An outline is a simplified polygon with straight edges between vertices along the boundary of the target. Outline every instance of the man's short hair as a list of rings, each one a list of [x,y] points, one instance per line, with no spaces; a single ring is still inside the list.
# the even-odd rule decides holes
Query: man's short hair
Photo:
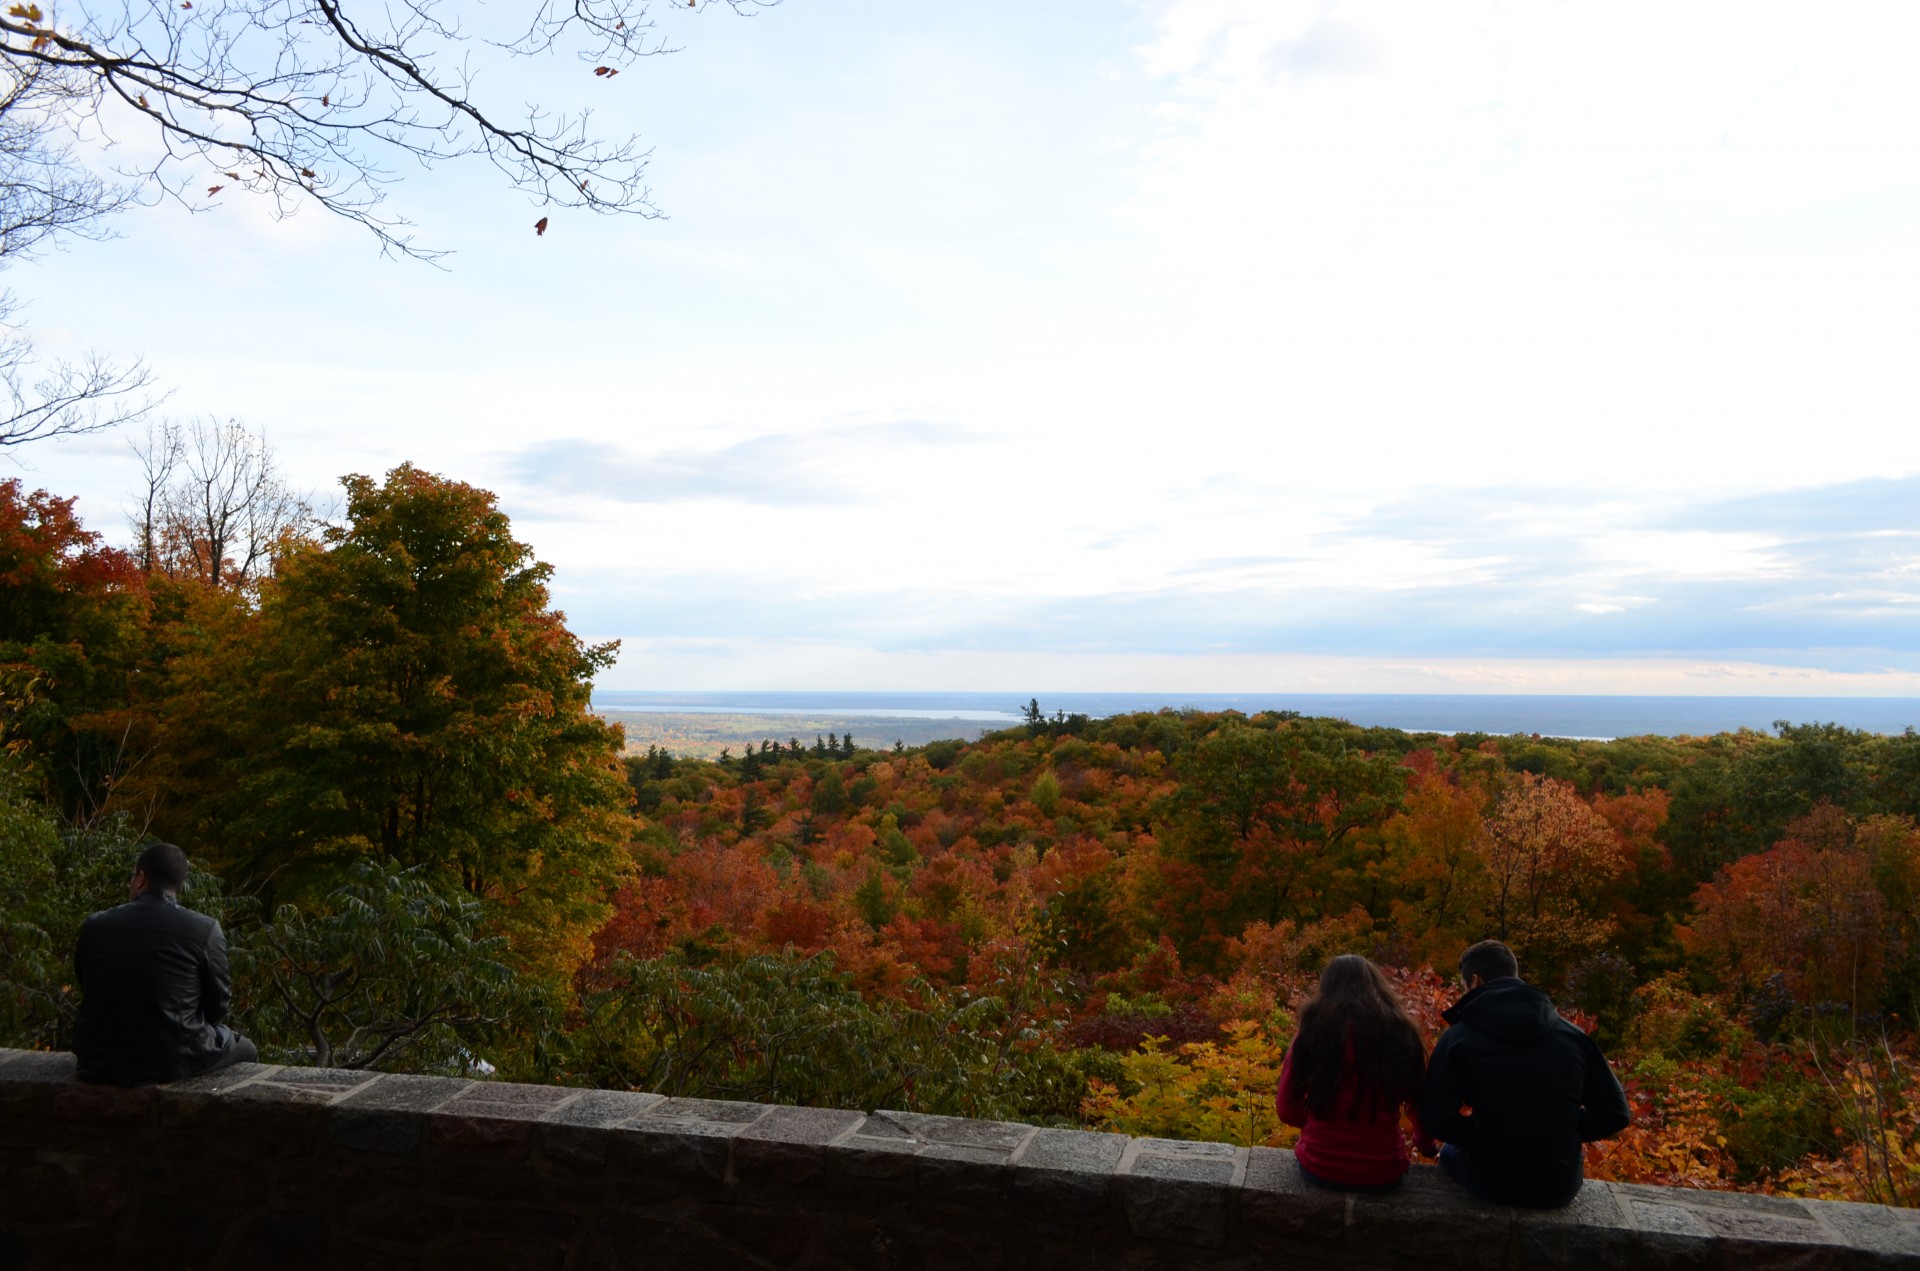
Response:
[[[1508,977],[1518,978],[1518,959],[1505,944],[1496,940],[1485,940],[1471,946],[1460,956],[1459,969],[1463,980],[1470,981],[1476,977],[1486,980]]]
[[[188,877],[188,859],[180,847],[164,841],[155,841],[143,849],[136,863],[136,870],[146,875],[149,886],[164,892],[178,891]]]

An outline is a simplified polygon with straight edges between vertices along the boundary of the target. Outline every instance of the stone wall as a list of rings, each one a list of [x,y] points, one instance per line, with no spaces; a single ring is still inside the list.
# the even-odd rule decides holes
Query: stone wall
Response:
[[[76,1083],[69,1055],[0,1050],[0,1267],[361,1268],[875,1268],[1559,1268],[1831,1268],[1920,1266],[1920,1213],[1875,1207],[1589,1182],[1573,1207],[1541,1214],[1477,1203],[1431,1167],[1419,1165],[1397,1193],[1352,1196],[1307,1187],[1290,1153],[887,1112],[875,1114],[360,1072],[251,1065],[173,1086],[130,1091]]]

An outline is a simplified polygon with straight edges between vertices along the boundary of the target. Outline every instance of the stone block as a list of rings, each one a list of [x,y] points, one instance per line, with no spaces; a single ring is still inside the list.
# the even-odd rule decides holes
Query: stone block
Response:
[[[895,1183],[910,1188],[915,1172],[915,1160],[923,1145],[906,1135],[875,1137],[861,1133],[842,1139],[832,1150],[833,1162],[844,1177],[863,1183]]]
[[[1514,1210],[1514,1248],[1521,1263],[1546,1269],[1565,1268],[1569,1271],[1632,1271],[1644,1264],[1645,1254],[1622,1201],[1609,1183],[1589,1179],[1569,1205],[1555,1210]]]
[[[64,1052],[14,1051],[8,1052],[11,1057],[5,1066],[0,1068],[0,1082],[42,1084],[77,1082],[76,1061],[72,1054]]]
[[[283,1070],[277,1066],[254,1063],[241,1063],[197,1076],[170,1083],[160,1088],[165,1095],[192,1094],[217,1095],[254,1080],[270,1077]]]
[[[885,1136],[896,1130],[922,1142],[1013,1152],[1034,1134],[1035,1127],[1023,1124],[972,1120],[964,1118],[894,1111],[880,1111],[873,1113],[862,1133],[874,1136]]]
[[[807,1253],[823,1225],[816,1215],[786,1207],[769,1207],[729,1204],[701,1206],[696,1212],[698,1221],[746,1254],[777,1267],[791,1266]]]
[[[1467,1271],[1497,1271],[1510,1263],[1515,1211],[1474,1198],[1437,1167],[1425,1166],[1410,1170],[1398,1189],[1385,1193],[1351,1193],[1345,1245],[1349,1249],[1386,1252],[1402,1262],[1424,1260]]]
[[[427,1172],[428,1190],[432,1194],[454,1200],[469,1200],[493,1203],[510,1203],[542,1199],[537,1178],[520,1163],[476,1163],[457,1157],[442,1161]]]
[[[1137,1236],[1215,1249],[1224,1247],[1227,1241],[1228,1195],[1239,1169],[1238,1149],[1226,1144],[1181,1144],[1166,1140],[1138,1140],[1129,1152],[1130,1160],[1123,1160],[1119,1181],[1128,1226]],[[1170,1142],[1175,1147],[1219,1150],[1167,1152],[1159,1149]],[[1152,1153],[1144,1150],[1149,1144],[1157,1149]]]
[[[661,1268],[694,1267],[704,1271],[731,1271],[736,1268],[763,1271],[765,1265],[712,1229],[695,1221],[667,1218],[646,1212],[622,1211],[603,1216],[595,1225],[597,1234],[623,1271],[657,1271]]]
[[[521,1160],[530,1155],[533,1135],[532,1120],[469,1115],[454,1113],[452,1104],[426,1118],[426,1147],[437,1153],[454,1153],[465,1159],[485,1159],[490,1161]]]
[[[610,1135],[601,1127],[566,1124],[542,1123],[535,1131],[535,1138],[541,1159],[561,1171],[598,1174],[603,1173],[607,1160]]]
[[[1848,1250],[1833,1243],[1832,1236],[1811,1218],[1798,1220],[1770,1214],[1709,1208],[1695,1211],[1717,1238],[1717,1255],[1725,1263],[1753,1271],[1776,1268],[1795,1271],[1839,1271],[1853,1263]]]
[[[1257,1147],[1250,1149],[1242,1185],[1235,1197],[1239,1218],[1253,1233],[1291,1245],[1333,1249],[1343,1244],[1347,1209],[1345,1196],[1308,1183],[1299,1168],[1294,1152],[1288,1150]]]
[[[773,1105],[688,1098],[671,1098],[663,1100],[646,1111],[645,1116],[651,1119],[712,1123],[722,1125],[740,1125],[751,1124],[769,1111]]]
[[[425,1118],[402,1111],[374,1108],[341,1107],[333,1109],[329,1121],[329,1139],[333,1144],[351,1151],[398,1157],[410,1157],[419,1153],[424,1140]]]
[[[553,1108],[574,1098],[578,1092],[566,1088],[512,1083],[477,1082],[440,1108],[441,1113],[469,1117],[490,1117],[529,1120],[537,1120]]]
[[[370,1110],[377,1109],[413,1113],[429,1113],[457,1097],[472,1083],[465,1080],[395,1074],[383,1074],[353,1091],[339,1102],[339,1106]]]
[[[824,1246],[831,1259],[826,1265],[850,1268],[854,1271],[925,1271],[925,1261],[921,1251],[925,1238],[912,1238],[909,1232],[865,1217],[855,1216],[830,1224],[824,1239]]]
[[[544,1124],[590,1127],[610,1127],[638,1117],[664,1101],[662,1096],[652,1093],[597,1090],[573,1091],[575,1097],[546,1111],[541,1118]]]
[[[1012,1194],[1033,1208],[1050,1213],[1089,1213],[1105,1207],[1113,1191],[1113,1177],[1129,1141],[1125,1136],[1060,1129],[1041,1129],[1034,1133],[1014,1161],[1011,1183]]]
[[[219,1097],[221,1103],[230,1106],[244,1104],[282,1104],[326,1108],[337,1102],[353,1088],[349,1087],[334,1088],[260,1080],[237,1086],[222,1093]]]
[[[1153,1138],[1134,1139],[1140,1153],[1161,1156],[1194,1158],[1201,1157],[1235,1158],[1242,1149],[1231,1144],[1215,1142],[1175,1140]]]
[[[674,1187],[696,1191],[724,1183],[727,1176],[731,1135],[739,1130],[739,1125],[722,1125],[701,1121],[678,1122],[645,1117],[605,1132],[609,1137],[607,1161],[610,1168],[628,1180],[635,1175],[670,1180]]]
[[[813,1186],[825,1181],[832,1168],[827,1146],[861,1125],[866,1119],[860,1112],[800,1107],[776,1107],[742,1129],[733,1137],[732,1177],[740,1182],[764,1185]]]
[[[924,1145],[915,1159],[918,1196],[945,1204],[993,1208],[1004,1204],[1011,1179],[1011,1151],[985,1147],[940,1143]]]
[[[1864,1256],[1864,1264],[1891,1266],[1905,1265],[1920,1266],[1920,1210],[1890,1208],[1885,1206],[1837,1202],[1827,1202],[1814,1207],[1818,1219],[1841,1241]]]
[[[329,1102],[373,1083],[382,1077],[379,1073],[362,1070],[283,1066],[271,1074],[261,1077],[258,1081],[275,1087],[308,1092],[312,1097]]]
[[[131,1088],[75,1082],[59,1087],[55,1095],[55,1119],[64,1122],[82,1122],[128,1128],[144,1127],[156,1122],[160,1098],[154,1087]]]
[[[423,1246],[444,1238],[456,1225],[459,1211],[450,1203],[413,1192],[389,1193],[348,1208],[344,1228],[353,1237],[401,1247]]]
[[[1659,1198],[1674,1195],[1670,1190],[1615,1185],[1615,1190],[1636,1233],[1635,1244],[1645,1265],[1681,1268],[1716,1266],[1721,1264],[1713,1256],[1713,1234],[1687,1207],[1646,1196],[1650,1192]]]

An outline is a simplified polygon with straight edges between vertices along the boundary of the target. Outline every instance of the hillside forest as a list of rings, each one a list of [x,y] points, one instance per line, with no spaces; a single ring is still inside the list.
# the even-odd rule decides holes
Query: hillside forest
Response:
[[[1385,966],[1431,1042],[1465,944],[1504,938],[1571,1019],[1596,1033],[1630,1092],[1636,1124],[1588,1155],[1591,1175],[1920,1205],[1920,916],[1920,740],[1783,720],[1772,732],[1602,741],[1411,733],[1298,715],[1173,712],[1084,719],[1028,706],[1024,724],[974,741],[863,749],[849,735],[770,738],[710,760],[624,749],[620,730],[588,711],[589,686],[616,650],[580,640],[550,603],[549,574],[486,491],[403,464],[381,478],[348,476],[335,517],[288,505],[256,526],[194,518],[162,473],[124,549],[80,521],[72,501],[7,480],[0,493],[0,1044],[64,1048],[76,1005],[67,955],[83,915],[118,901],[145,836],[180,842],[196,863],[184,902],[221,917],[233,948],[238,1022],[276,1062],[445,1072],[741,1099],[928,1111],[1285,1146],[1271,1096],[1298,1003],[1329,955],[1361,951]]]

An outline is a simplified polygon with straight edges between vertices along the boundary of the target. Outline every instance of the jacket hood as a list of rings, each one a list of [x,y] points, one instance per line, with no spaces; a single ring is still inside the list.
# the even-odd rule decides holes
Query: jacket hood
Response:
[[[1448,1024],[1465,1024],[1509,1043],[1530,1043],[1545,1037],[1558,1025],[1559,1016],[1550,998],[1543,992],[1516,978],[1505,977],[1484,982],[1442,1013]]]

